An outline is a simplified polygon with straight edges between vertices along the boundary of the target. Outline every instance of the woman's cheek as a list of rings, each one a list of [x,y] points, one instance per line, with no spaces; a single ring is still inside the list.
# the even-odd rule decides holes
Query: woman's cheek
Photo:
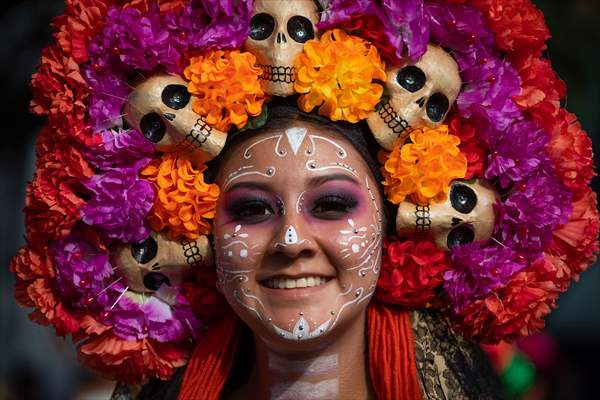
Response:
[[[350,218],[329,231],[337,233],[329,243],[331,260],[335,260],[335,266],[340,276],[344,276],[347,279],[358,278],[377,277],[379,273],[381,245],[381,227],[377,220],[371,217],[368,212],[361,216]]]

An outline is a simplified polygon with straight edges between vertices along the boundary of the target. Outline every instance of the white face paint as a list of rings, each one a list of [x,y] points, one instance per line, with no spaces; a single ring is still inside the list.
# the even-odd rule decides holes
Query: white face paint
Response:
[[[336,399],[338,398],[339,390],[339,384],[337,379],[319,381],[318,383],[312,383],[300,381],[283,382],[272,387],[271,392],[271,399],[276,400],[313,400]]]
[[[375,289],[379,270],[382,241],[381,197],[370,188],[377,186],[364,160],[346,139],[317,125],[295,121],[291,126],[258,134],[236,145],[230,150],[217,181],[224,190],[217,207],[214,229],[218,271],[222,290],[232,307],[257,335],[270,342],[287,342],[316,340],[322,336],[335,335],[335,327],[350,324],[363,312]]]

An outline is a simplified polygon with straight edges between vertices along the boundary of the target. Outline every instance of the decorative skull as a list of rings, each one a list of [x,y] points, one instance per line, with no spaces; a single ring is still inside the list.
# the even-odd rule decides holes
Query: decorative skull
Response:
[[[126,281],[127,286],[134,292],[155,292],[164,284],[168,286],[173,285],[179,285],[193,276],[194,269],[198,267],[212,264],[212,253],[207,236],[202,236],[195,241],[184,240],[180,241],[169,240],[164,233],[153,233],[148,238],[139,243],[117,246],[111,250],[111,261]]]
[[[187,82],[177,75],[158,74],[151,76],[136,84],[126,103],[124,113],[127,124],[138,130],[149,140],[154,143],[157,150],[163,152],[188,152],[193,160],[199,163],[203,163],[210,160],[218,155],[224,146],[227,135],[211,126],[207,125],[204,119],[192,110],[192,104],[194,97],[187,91]]]
[[[256,56],[258,65],[262,70],[263,89],[270,95],[281,96],[288,96],[294,93],[293,86],[295,75],[294,60],[301,52],[305,42],[315,37],[315,25],[319,20],[318,10],[313,0],[254,0],[254,13],[250,23],[250,34],[244,45],[245,50],[251,52]]]
[[[391,97],[379,110],[370,114],[367,120],[369,126],[378,143],[384,148],[391,152],[393,143],[399,138],[405,142],[412,128],[437,127],[444,121],[448,111],[456,99],[461,87],[461,79],[459,73],[459,68],[452,56],[436,45],[428,45],[428,49],[419,61],[414,64],[407,64],[387,70],[386,90]]]
[[[494,205],[499,198],[497,191],[482,181],[471,183],[463,181],[454,181],[451,186],[450,193],[447,200],[442,203],[421,206],[410,202],[402,202],[399,206],[396,222],[397,233],[401,236],[406,236],[417,239],[423,239],[430,236],[440,248],[451,249],[453,246],[470,243],[474,241],[486,241],[491,237],[495,224],[495,216]]]

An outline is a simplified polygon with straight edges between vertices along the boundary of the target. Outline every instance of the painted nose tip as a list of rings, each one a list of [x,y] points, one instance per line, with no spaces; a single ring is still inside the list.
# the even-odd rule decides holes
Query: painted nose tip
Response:
[[[416,104],[418,104],[420,108],[423,108],[425,104],[425,100],[426,101],[424,97],[421,98],[416,101]]]
[[[172,122],[176,117],[175,114],[171,113],[165,113],[163,116],[168,120]]]

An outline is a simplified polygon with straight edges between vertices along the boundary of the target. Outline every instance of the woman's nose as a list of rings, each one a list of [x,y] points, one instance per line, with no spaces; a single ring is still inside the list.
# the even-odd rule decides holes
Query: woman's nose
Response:
[[[292,223],[291,221],[286,221],[286,223],[282,224],[282,228],[276,233],[272,239],[269,250],[269,254],[274,255],[280,254],[290,258],[295,258],[303,256],[308,257],[313,256],[316,250],[314,239],[309,237],[308,230],[296,223]]]

